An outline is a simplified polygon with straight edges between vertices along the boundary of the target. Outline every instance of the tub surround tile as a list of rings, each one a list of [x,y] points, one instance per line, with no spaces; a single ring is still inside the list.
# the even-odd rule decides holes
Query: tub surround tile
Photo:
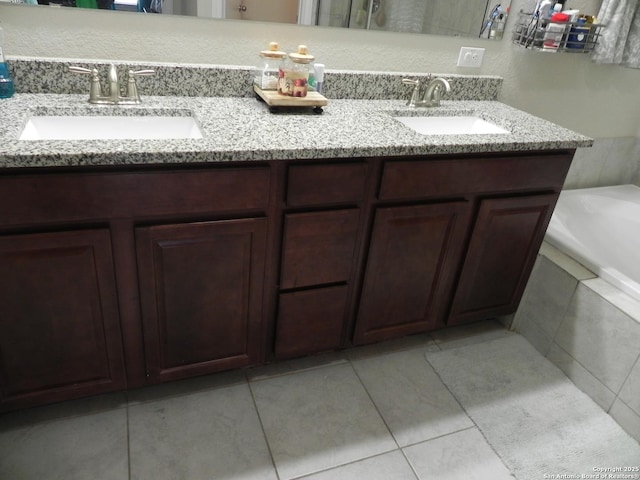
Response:
[[[598,276],[557,248],[545,241],[544,241],[541,246],[539,254],[545,257],[577,280],[581,281],[597,277]]]
[[[579,388],[587,394],[602,408],[607,411],[631,434],[637,439],[640,435],[640,383],[639,348],[640,326],[640,304],[605,281],[597,277],[559,250],[544,242],[521,303],[515,317],[514,329],[521,334],[539,351],[566,374]],[[556,310],[548,323],[562,325],[554,338],[542,327],[536,315],[547,308],[546,302],[555,297],[553,291],[534,297],[530,292],[544,292],[551,286],[557,286],[566,281],[567,274],[580,283],[573,293],[567,292],[564,301],[570,308]],[[627,418],[631,425],[639,425],[636,429],[625,424]]]
[[[625,382],[621,391],[620,390],[619,399],[621,400],[638,415],[640,415],[640,358],[639,358]]]
[[[590,396],[602,409],[608,412],[616,398],[616,394],[609,389],[590,373],[572,357],[556,344],[554,342],[547,356],[549,360],[564,372],[575,385]]]
[[[280,478],[289,479],[310,474],[397,449],[397,445],[351,366],[347,364],[315,369],[251,383],[256,405]]]
[[[549,350],[552,341],[561,323],[570,300],[578,284],[577,280],[543,256],[538,256],[532,274],[515,317],[515,331],[531,331],[536,326],[540,331],[538,335],[534,334],[536,339],[535,347],[545,355]],[[538,278],[544,278],[546,281],[537,281]]]
[[[89,479],[102,480],[121,480],[128,477],[128,461],[127,410],[122,408],[43,423],[36,422],[18,428],[0,429],[0,479],[50,479],[83,480]]]
[[[417,443],[474,426],[472,422],[424,358],[424,351],[418,348],[408,351],[368,359],[353,361],[353,366],[397,442],[401,447]]]
[[[577,289],[568,308],[565,319],[556,335],[555,342],[613,392],[618,392],[630,372],[638,357],[637,347],[640,343],[640,332],[637,322],[602,298],[581,283]]]
[[[547,336],[543,331],[536,323],[527,321],[519,321],[519,323],[514,326],[514,330],[521,335],[543,356],[547,356],[553,344],[553,339]]]
[[[636,300],[601,278],[597,277],[583,282],[584,285],[605,299],[613,305],[632,318],[636,319],[640,319],[640,302]]]
[[[617,399],[614,403],[609,413],[624,430],[640,444],[640,416],[619,399]]]
[[[248,386],[244,384],[136,405],[129,408],[130,465],[132,480],[155,479],[209,478],[268,479],[278,479],[276,474]]]

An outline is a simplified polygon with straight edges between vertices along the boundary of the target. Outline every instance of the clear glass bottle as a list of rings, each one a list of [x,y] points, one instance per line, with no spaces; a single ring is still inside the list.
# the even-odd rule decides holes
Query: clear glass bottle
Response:
[[[281,69],[283,61],[286,56],[285,52],[279,50],[279,46],[277,42],[271,42],[268,49],[260,52],[260,62],[257,67],[257,72],[254,81],[255,85],[264,90],[277,90],[279,71]]]
[[[0,98],[9,98],[13,96],[14,92],[14,85],[7,63],[6,63],[2,49],[3,43],[4,38],[2,29],[0,27]]]
[[[280,69],[278,81],[278,93],[282,95],[297,97],[305,97],[308,91],[309,69],[310,63],[314,61],[314,56],[308,54],[307,46],[303,45],[299,45],[297,53],[290,53],[287,57],[282,68]]]

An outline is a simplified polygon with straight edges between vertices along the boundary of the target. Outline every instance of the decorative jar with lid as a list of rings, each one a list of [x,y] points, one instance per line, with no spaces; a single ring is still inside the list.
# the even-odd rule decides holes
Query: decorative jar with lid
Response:
[[[278,84],[278,77],[280,69],[286,56],[285,52],[279,50],[279,46],[277,42],[270,42],[268,49],[260,52],[260,62],[257,67],[257,70],[254,82],[257,86],[263,90],[277,90]]]
[[[279,72],[278,85],[278,93],[284,95],[296,97],[306,97],[308,89],[309,69],[310,63],[314,61],[314,56],[308,54],[308,49],[306,45],[299,45],[297,52],[289,54]]]

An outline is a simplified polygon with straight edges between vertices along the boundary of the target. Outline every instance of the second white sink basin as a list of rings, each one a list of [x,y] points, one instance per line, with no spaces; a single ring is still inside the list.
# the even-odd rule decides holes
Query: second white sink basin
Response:
[[[392,117],[415,131],[425,135],[456,135],[479,134],[504,134],[510,132],[499,126],[474,116],[397,116]]]
[[[28,120],[20,136],[20,140],[97,140],[120,139],[167,139],[202,138],[202,134],[195,118],[188,116],[32,116]]]

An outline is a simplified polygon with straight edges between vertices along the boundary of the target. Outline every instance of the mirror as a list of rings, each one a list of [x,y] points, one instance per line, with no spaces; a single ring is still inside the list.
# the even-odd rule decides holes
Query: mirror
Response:
[[[497,0],[269,0],[151,0],[36,0],[42,4],[81,8],[99,8],[109,10],[121,10],[168,15],[183,15],[236,20],[287,23],[356,29],[367,29],[381,31],[430,34],[493,39],[498,40],[502,38],[510,2],[501,3]],[[9,0],[15,3],[36,4],[35,0]]]

